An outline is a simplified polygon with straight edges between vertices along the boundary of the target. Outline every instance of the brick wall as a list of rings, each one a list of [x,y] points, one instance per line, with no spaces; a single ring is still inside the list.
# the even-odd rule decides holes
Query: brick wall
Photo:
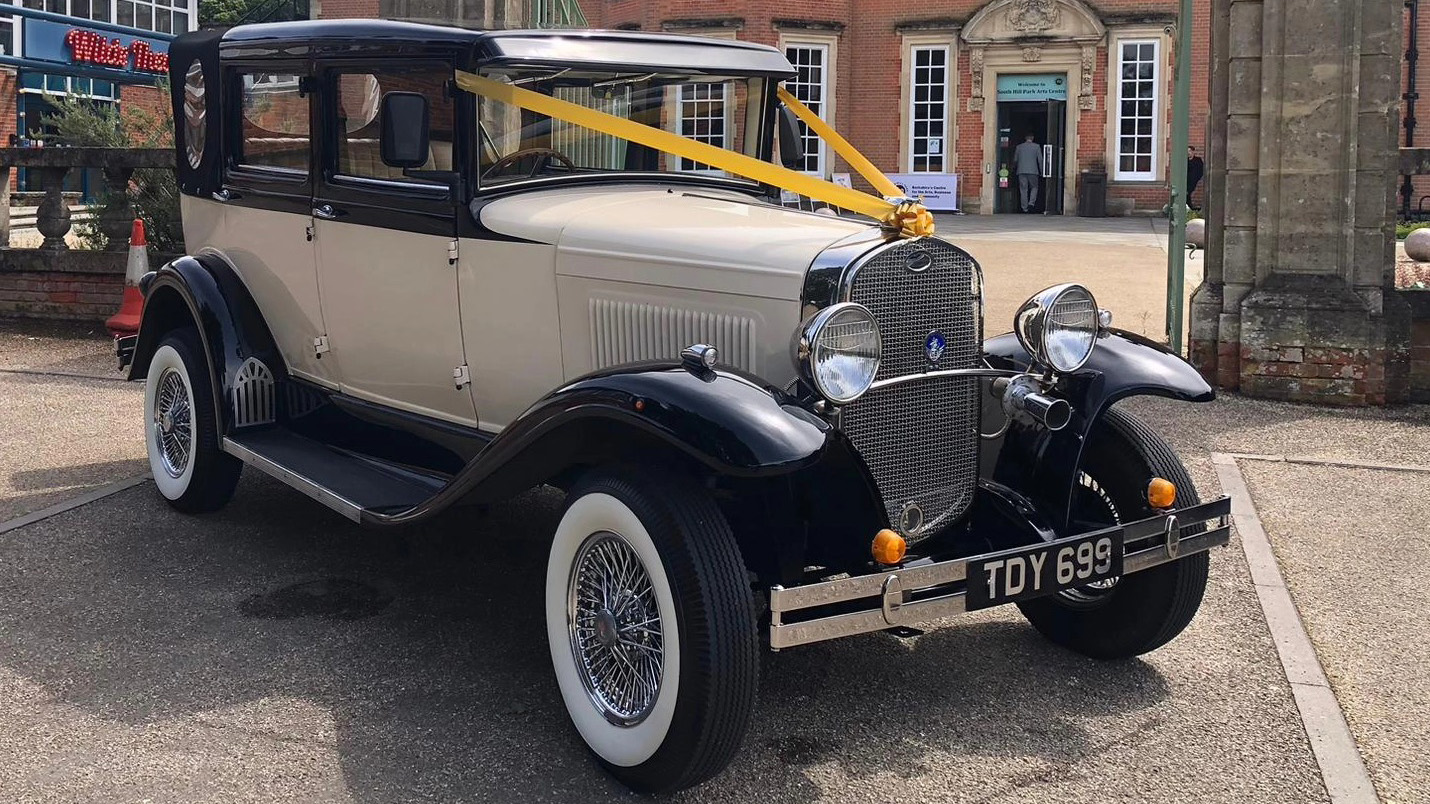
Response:
[[[116,312],[122,299],[127,253],[78,250],[46,253],[35,250],[10,250],[0,265],[0,316],[78,320],[96,322],[104,320]]]
[[[165,146],[172,145],[172,108],[170,95],[156,87],[141,85],[126,85],[121,88],[121,114],[139,130],[154,130],[159,137],[154,146]]]
[[[816,0],[812,2],[728,0],[716,4],[700,0],[595,0],[582,5],[592,27],[678,30],[706,21],[712,26],[735,21],[739,39],[777,45],[781,31],[794,34],[802,24],[838,35],[834,125],[882,170],[901,173],[898,123],[901,113],[902,27],[952,30],[961,26],[986,4],[984,0],[936,0],[918,5],[888,0]],[[963,197],[976,199],[983,187],[982,165],[984,161],[983,114],[996,114],[994,99],[989,97],[984,112],[969,111],[970,83],[969,49],[957,41],[957,107],[953,122],[958,134],[952,171],[963,175]],[[1203,154],[1208,107],[1210,4],[1194,3],[1190,142]],[[1098,108],[1080,113],[1077,171],[1106,160],[1108,94],[1107,43],[1100,46],[1093,78]],[[1108,26],[1141,24],[1159,26],[1177,16],[1177,0],[1093,0],[1086,5]],[[1185,156],[1170,154],[1170,131],[1164,129],[1162,159],[1164,180],[1149,184],[1110,184],[1109,199],[1126,199],[1142,210],[1157,210],[1166,203],[1171,161]],[[1165,62],[1162,119],[1171,120],[1174,52],[1170,46],[1163,51]],[[848,172],[848,166],[836,162],[835,171]]]

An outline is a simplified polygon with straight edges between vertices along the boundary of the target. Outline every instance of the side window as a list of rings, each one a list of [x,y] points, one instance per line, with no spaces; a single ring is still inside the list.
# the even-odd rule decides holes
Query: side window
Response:
[[[421,170],[454,171],[455,109],[446,87],[451,71],[432,69],[419,70],[339,73],[336,77],[335,90],[331,95],[336,106],[336,172],[338,176],[440,186],[440,183],[405,176],[402,169],[386,165],[381,159],[380,146],[381,122],[379,118],[382,98],[386,93],[396,91],[420,93],[428,100],[430,127],[428,160]]]
[[[281,170],[308,174],[311,136],[309,100],[306,93],[300,91],[299,75],[255,72],[240,74],[241,134],[234,160],[238,166]]]

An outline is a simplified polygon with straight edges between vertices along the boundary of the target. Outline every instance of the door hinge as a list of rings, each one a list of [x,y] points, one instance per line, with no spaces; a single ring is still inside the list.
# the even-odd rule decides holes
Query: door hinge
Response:
[[[321,336],[313,338],[313,350],[316,358],[321,359],[322,355],[330,351],[329,341],[327,336]]]
[[[453,377],[455,388],[459,390],[469,385],[471,381],[470,376],[469,367],[464,364],[454,368],[453,373]]]
[[[314,225],[311,220],[307,224],[305,230],[306,240],[311,243],[314,239]]]
[[[453,237],[448,246],[448,253],[449,265],[456,265],[458,261],[459,251],[459,240]]]

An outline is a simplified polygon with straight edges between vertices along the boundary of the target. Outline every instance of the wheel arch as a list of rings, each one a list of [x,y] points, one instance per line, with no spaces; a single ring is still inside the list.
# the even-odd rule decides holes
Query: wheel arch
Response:
[[[1112,404],[1132,396],[1151,395],[1189,402],[1208,402],[1215,399],[1215,391],[1190,364],[1164,346],[1137,334],[1110,328],[1101,332],[1091,357],[1081,369],[1060,378],[1056,392],[1074,408],[1070,424],[1058,432],[1014,420],[988,470],[994,480],[1028,495],[1063,534],[1070,523],[1072,497],[1083,450],[1094,428]],[[1034,360],[1010,332],[984,342],[984,357],[993,368],[1027,371]]]
[[[231,420],[226,404],[239,370],[248,358],[257,357],[276,374],[284,372],[285,367],[274,340],[257,304],[233,268],[216,254],[179,257],[159,269],[148,283],[143,315],[128,376],[130,380],[144,379],[153,356],[164,336],[175,329],[190,326],[196,329],[203,347],[213,392],[216,420],[227,425]]]

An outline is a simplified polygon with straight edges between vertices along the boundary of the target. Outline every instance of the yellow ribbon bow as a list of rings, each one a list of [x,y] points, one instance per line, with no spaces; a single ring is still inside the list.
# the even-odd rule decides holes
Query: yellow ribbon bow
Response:
[[[649,125],[460,70],[454,74],[458,87],[481,96],[716,168],[742,177],[872,217],[885,227],[905,237],[931,236],[934,232],[933,215],[916,200],[904,197],[897,187],[862,154],[781,86],[777,96],[816,134],[827,141],[840,156],[886,197],[881,198],[714,145],[703,143]]]

